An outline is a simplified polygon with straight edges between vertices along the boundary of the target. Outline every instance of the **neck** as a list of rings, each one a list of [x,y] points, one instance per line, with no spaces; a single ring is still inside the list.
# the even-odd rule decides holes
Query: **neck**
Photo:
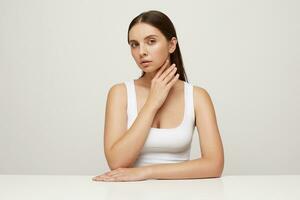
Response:
[[[157,72],[152,72],[148,73],[145,73],[143,77],[140,79],[142,80],[144,85],[149,88],[151,87],[151,82],[154,77],[156,73]]]
[[[145,73],[143,77],[139,79],[140,84],[149,89],[151,88],[151,81],[155,75],[156,73],[157,72],[152,72],[150,73]],[[181,83],[180,83],[179,79],[176,84],[175,82],[175,85],[172,87],[170,91],[177,90],[175,89],[180,88]]]

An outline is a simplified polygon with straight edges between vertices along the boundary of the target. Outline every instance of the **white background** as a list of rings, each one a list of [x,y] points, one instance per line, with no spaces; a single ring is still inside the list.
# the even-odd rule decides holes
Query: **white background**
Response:
[[[130,21],[141,12],[149,10],[159,10],[168,15],[175,26],[186,72],[190,83],[204,88],[209,92],[214,104],[225,153],[225,166],[223,175],[262,174],[300,174],[300,168],[300,130],[299,126],[300,112],[299,72],[300,56],[300,28],[299,1],[280,0],[182,1],[148,1],[50,0],[46,1],[28,0],[0,0],[0,174],[64,174],[95,175],[108,170],[103,150],[103,132],[106,97],[111,86],[140,76],[141,72],[130,53],[130,49],[127,43],[127,31]],[[196,128],[192,146],[191,159],[198,158],[200,153],[197,130]]]

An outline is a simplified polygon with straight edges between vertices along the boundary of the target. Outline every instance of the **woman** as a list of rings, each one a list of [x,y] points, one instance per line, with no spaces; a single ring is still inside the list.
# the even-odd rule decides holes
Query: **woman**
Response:
[[[104,149],[106,158],[111,171],[92,178],[96,181],[139,181],[149,179],[187,179],[220,177],[223,171],[224,161],[223,147],[217,124],[214,108],[209,95],[205,89],[188,83],[185,72],[174,26],[169,18],[161,12],[152,10],[142,13],[133,19],[128,28],[128,43],[131,49],[131,53],[136,63],[143,72],[140,78],[113,85],[108,93],[106,109],[104,135]],[[198,159],[189,160],[191,143],[195,126],[197,126],[201,155]]]

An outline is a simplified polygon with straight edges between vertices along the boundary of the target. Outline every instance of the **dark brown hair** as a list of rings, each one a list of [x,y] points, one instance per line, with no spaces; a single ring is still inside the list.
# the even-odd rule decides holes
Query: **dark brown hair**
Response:
[[[171,64],[175,63],[177,68],[177,73],[179,74],[179,78],[180,80],[188,82],[188,79],[185,72],[181,54],[180,50],[177,36],[176,31],[173,24],[169,18],[168,16],[161,12],[156,10],[149,10],[151,11],[147,11],[143,12],[134,18],[131,22],[128,29],[127,39],[128,45],[129,43],[129,32],[134,25],[138,23],[146,23],[153,26],[161,31],[162,34],[166,37],[167,41],[171,41],[172,37],[176,37],[177,41],[176,47],[175,51],[171,54],[170,55],[170,62]],[[145,72],[143,71],[141,76],[139,77],[144,77]]]

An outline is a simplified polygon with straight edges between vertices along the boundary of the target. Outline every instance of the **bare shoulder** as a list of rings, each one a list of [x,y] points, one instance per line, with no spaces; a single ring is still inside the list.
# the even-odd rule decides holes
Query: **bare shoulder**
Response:
[[[115,84],[114,84],[110,87],[109,92],[110,93],[114,94],[117,93],[121,93],[119,92],[124,93],[126,93],[126,88],[125,83],[117,83]]]
[[[202,98],[209,98],[210,95],[209,95],[208,91],[204,88],[199,86],[193,85],[194,95],[195,97],[196,95],[197,99]]]
[[[115,101],[113,100],[117,101],[123,105],[126,105],[126,99],[127,95],[126,86],[124,82],[122,83],[117,83],[111,86],[108,92],[108,101]]]
[[[193,88],[194,92],[193,93],[194,99],[195,109],[207,108],[208,107],[212,108],[213,104],[209,93],[205,88],[199,86],[195,86],[194,84]]]

